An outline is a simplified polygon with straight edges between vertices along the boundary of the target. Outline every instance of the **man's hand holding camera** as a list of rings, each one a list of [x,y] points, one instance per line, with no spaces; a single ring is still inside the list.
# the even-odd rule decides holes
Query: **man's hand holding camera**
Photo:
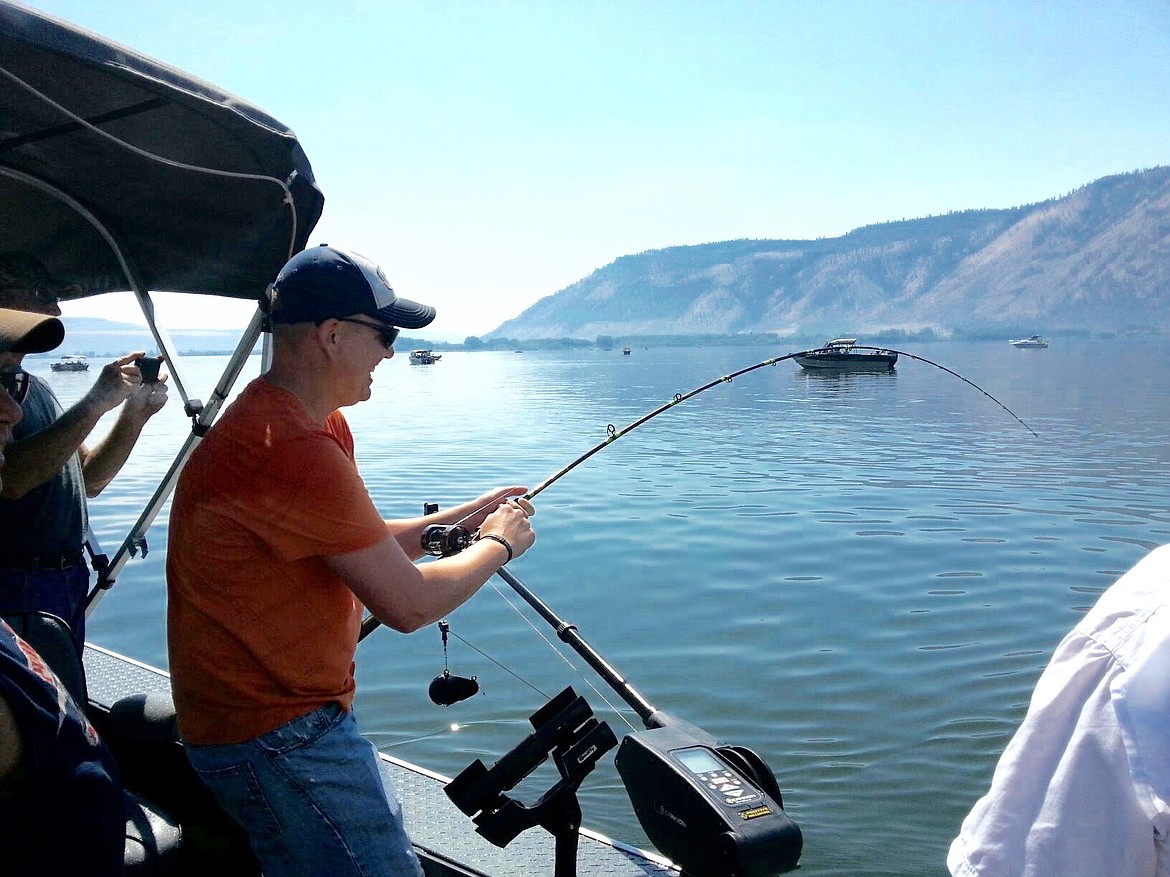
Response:
[[[138,370],[139,384],[133,388],[126,400],[128,414],[137,414],[145,421],[162,409],[168,399],[167,374],[160,374],[160,368],[164,358],[160,356],[156,357],[148,357],[139,353],[132,361],[132,366]]]

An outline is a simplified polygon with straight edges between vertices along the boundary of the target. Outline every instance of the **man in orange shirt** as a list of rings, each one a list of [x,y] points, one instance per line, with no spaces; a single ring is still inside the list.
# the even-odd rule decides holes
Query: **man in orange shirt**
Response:
[[[266,877],[422,874],[402,824],[400,806],[372,745],[358,734],[351,710],[355,685],[353,661],[364,607],[396,631],[408,632],[440,619],[471,597],[499,567],[531,546],[536,539],[523,509],[507,500],[526,491],[522,486],[501,487],[438,515],[403,521],[383,521],[372,502],[354,463],[353,437],[339,409],[370,398],[374,367],[391,356],[398,328],[423,328],[435,318],[434,309],[397,297],[376,265],[356,254],[325,246],[303,251],[288,262],[272,286],[273,359],[271,369],[246,387],[194,452],[178,484],[171,512],[167,565],[170,668],[180,728],[191,763],[230,814],[245,828]],[[480,530],[481,538],[459,554],[419,566],[422,531],[430,524],[458,521]]]

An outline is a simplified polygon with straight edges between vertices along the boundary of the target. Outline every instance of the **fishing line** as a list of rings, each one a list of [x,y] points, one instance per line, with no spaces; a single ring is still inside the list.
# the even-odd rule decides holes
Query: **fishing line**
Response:
[[[443,729],[409,738],[388,743],[381,743],[375,744],[380,752],[393,748],[426,740],[445,735],[458,733],[472,726],[487,725],[510,725],[515,723],[507,720],[483,720],[479,721],[452,723]],[[363,731],[363,736],[372,740],[379,737],[392,737],[391,732]]]
[[[548,638],[511,600],[493,581],[491,586],[496,592],[516,613],[522,620],[530,626],[533,630],[564,663],[568,665],[580,679],[588,685],[607,706],[633,730],[637,729],[614,704],[609,701],[606,697],[579,668],[574,665],[552,640]],[[530,683],[526,683],[533,687]]]
[[[453,695],[449,700],[435,698],[435,685],[439,680],[449,678],[446,668],[447,646],[447,636],[452,636],[539,694],[547,701],[551,699],[547,693],[500,661],[495,658],[454,631],[446,621],[440,621],[439,626],[443,636],[445,669],[443,675],[432,682],[430,693],[431,699],[438,704],[448,706],[465,699],[478,691],[478,685],[469,694]],[[497,594],[546,644],[607,706],[633,730],[638,730],[626,717],[560,649],[557,645],[547,637],[495,583],[490,584]],[[450,675],[451,680],[467,681]],[[470,677],[473,682],[477,677]]]
[[[543,697],[549,699],[550,696],[528,680],[521,676],[510,668],[496,659],[461,636],[453,630],[448,629],[449,634],[457,639],[505,671],[524,684],[531,688]]]

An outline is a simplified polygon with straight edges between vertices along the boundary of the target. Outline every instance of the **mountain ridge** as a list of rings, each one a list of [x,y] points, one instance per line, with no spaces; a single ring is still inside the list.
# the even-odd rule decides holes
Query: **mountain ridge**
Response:
[[[1170,166],[1100,178],[1062,197],[1013,208],[972,210],[865,226],[836,238],[805,240],[738,240],[664,248],[620,257],[577,282],[541,300],[483,337],[526,339],[566,337],[762,333],[789,335],[900,332],[948,336],[1029,332],[1170,333],[1170,309],[1165,308],[1165,291],[1170,282]]]

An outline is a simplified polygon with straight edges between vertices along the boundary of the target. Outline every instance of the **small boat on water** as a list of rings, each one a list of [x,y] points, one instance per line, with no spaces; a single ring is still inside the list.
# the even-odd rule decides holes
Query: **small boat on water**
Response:
[[[432,364],[441,360],[441,355],[434,354],[432,350],[426,349],[418,349],[410,352],[409,357],[410,362],[414,364]]]
[[[857,340],[853,338],[840,338],[827,341],[821,348],[803,352],[792,357],[805,370],[852,371],[888,371],[894,368],[899,355],[894,351],[857,345]]]
[[[1045,349],[1049,347],[1049,343],[1039,335],[1032,335],[1025,339],[1013,340],[1009,342],[1013,347],[1020,349]]]
[[[271,356],[265,307],[257,308],[208,400],[194,399],[184,364],[157,320],[151,290],[182,290],[206,296],[210,307],[221,297],[257,300],[291,254],[302,251],[321,214],[323,199],[306,156],[293,132],[255,106],[166,65],[37,11],[0,0],[0,141],[0,216],[7,233],[4,246],[30,252],[59,274],[76,280],[84,297],[129,290],[135,294],[192,428],[122,543],[107,556],[91,536],[86,547],[98,580],[87,597],[87,616],[93,613],[132,557],[146,556],[147,532],[166,504],[182,469],[225,403],[260,337],[266,361]],[[506,877],[535,874],[664,877],[738,874],[767,877],[797,868],[802,850],[801,830],[787,817],[772,769],[751,748],[728,743],[652,705],[503,566],[498,573],[631,708],[644,725],[618,736],[568,687],[529,717],[533,732],[488,769],[478,759],[453,780],[382,753],[380,765],[398,788],[412,839],[428,877]],[[31,617],[18,630],[60,677],[113,754],[127,791],[126,875],[260,877],[246,838],[195,776],[182,750],[167,672],[90,642],[79,660],[68,631],[47,617]],[[583,828],[576,790],[599,759],[616,747],[614,761],[639,823],[661,855],[628,846]],[[562,778],[530,807],[505,794],[548,759]],[[430,351],[413,351],[411,361],[438,361]],[[248,237],[248,246],[224,248],[220,242]]]
[[[51,363],[51,370],[59,372],[71,372],[86,371],[90,368],[87,358],[82,355],[64,355],[58,361]]]
[[[631,354],[631,348],[629,347],[623,347],[622,351],[623,355],[627,355],[627,356]]]

